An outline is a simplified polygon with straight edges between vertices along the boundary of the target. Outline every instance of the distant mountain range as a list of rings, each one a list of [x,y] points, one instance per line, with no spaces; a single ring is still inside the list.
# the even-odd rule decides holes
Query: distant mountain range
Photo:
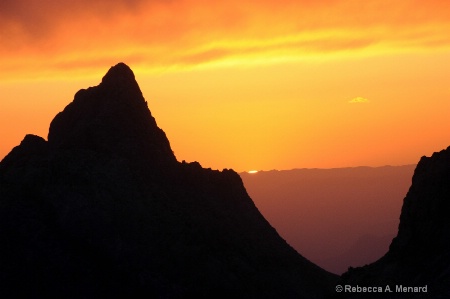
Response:
[[[197,163],[178,162],[163,131],[158,127],[147,106],[131,69],[122,63],[111,68],[98,86],[78,91],[73,101],[51,121],[47,142],[39,136],[29,135],[0,162],[0,293],[2,298],[322,298],[332,292],[337,277],[325,271],[302,257],[283,240],[259,212],[248,195],[238,174],[231,170],[216,171],[204,169]]]
[[[410,184],[415,165],[404,166],[364,167],[327,169],[299,169],[279,171],[264,171],[253,174],[240,173],[246,189],[260,211],[285,239],[300,253],[323,268],[337,274],[342,274],[351,266],[361,266],[373,262],[385,254],[398,228],[400,208]]]

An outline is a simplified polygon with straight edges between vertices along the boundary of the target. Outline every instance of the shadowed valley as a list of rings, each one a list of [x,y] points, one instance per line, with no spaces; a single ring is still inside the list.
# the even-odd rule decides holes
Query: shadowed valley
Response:
[[[399,222],[399,216],[403,199],[410,185],[415,165],[406,166],[364,167],[328,169],[299,169],[279,171],[264,171],[253,174],[241,173],[244,184],[249,194],[262,214],[297,251],[321,267],[336,274],[342,274],[350,267],[362,266],[375,261],[386,253],[392,238],[396,235]]]

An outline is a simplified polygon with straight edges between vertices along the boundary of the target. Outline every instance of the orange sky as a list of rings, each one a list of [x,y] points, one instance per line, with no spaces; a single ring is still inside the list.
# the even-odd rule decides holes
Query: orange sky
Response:
[[[198,161],[205,167],[234,169],[240,171],[255,169],[286,169],[308,167],[322,168],[365,165],[373,166],[416,163],[422,155],[428,155],[450,145],[450,75],[450,6],[444,1],[341,1],[333,0],[311,1],[270,1],[134,0],[83,0],[68,4],[53,0],[7,0],[0,3],[0,159],[29,132],[46,137],[50,120],[70,102],[78,89],[98,84],[109,67],[120,61],[127,63],[133,70],[159,126],[165,131],[179,160]]]

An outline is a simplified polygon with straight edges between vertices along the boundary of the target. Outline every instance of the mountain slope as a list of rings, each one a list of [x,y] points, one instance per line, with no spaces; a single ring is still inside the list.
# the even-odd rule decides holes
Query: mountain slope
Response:
[[[79,91],[72,102],[52,120],[47,141],[37,136],[29,135],[0,162],[0,249],[0,290],[3,298],[33,297],[86,298],[135,298],[238,297],[261,298],[322,298],[333,289],[335,277],[303,258],[285,242],[261,215],[248,195],[238,174],[231,170],[215,171],[203,168],[197,163],[177,162],[163,131],[157,127],[130,69],[122,63],[111,68],[98,86]]]
[[[394,287],[398,285],[413,287],[422,287],[427,286],[427,293],[420,293],[392,294],[393,298],[450,298],[450,292],[450,166],[450,148],[434,154],[430,157],[422,157],[415,170],[411,186],[404,200],[400,218],[400,223],[397,236],[393,239],[388,252],[379,260],[365,267],[353,269],[343,275],[342,284],[361,285],[390,285]]]

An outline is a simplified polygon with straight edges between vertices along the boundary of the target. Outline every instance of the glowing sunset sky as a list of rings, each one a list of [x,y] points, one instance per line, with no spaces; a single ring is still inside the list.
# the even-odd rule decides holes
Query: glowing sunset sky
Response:
[[[373,166],[417,163],[421,155],[429,155],[450,145],[450,6],[447,1],[330,1],[239,1],[163,0],[156,1],[96,0],[67,2],[52,0],[7,0],[0,3],[0,159],[29,133],[46,137],[51,119],[69,103],[78,89],[97,85],[110,66],[122,61],[132,68],[158,125],[166,132],[178,160],[199,161],[205,168],[233,168],[238,171],[254,169],[285,169],[309,167],[323,168],[365,165]]]

